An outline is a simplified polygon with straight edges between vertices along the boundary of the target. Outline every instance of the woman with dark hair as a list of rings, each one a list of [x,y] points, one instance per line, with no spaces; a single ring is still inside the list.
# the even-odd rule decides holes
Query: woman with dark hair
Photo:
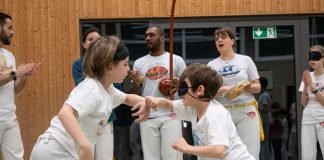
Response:
[[[236,125],[238,134],[244,143],[247,147],[249,151],[257,160],[259,159],[260,145],[260,118],[258,114],[257,103],[253,94],[259,93],[261,88],[259,80],[258,72],[256,66],[250,57],[236,53],[234,49],[236,43],[235,40],[235,35],[233,31],[228,27],[221,27],[223,28],[216,29],[214,33],[215,44],[220,56],[214,60],[210,61],[208,65],[220,74],[223,80],[223,84],[218,91],[216,98],[230,113],[234,123]],[[225,98],[224,94],[231,89],[236,85],[244,80],[249,82],[249,85],[246,86],[241,94],[235,98],[231,99]]]
[[[73,79],[75,83],[75,85],[78,85],[84,78],[82,70],[82,66],[84,55],[90,44],[92,42],[99,38],[101,36],[100,31],[98,28],[94,27],[89,27],[84,33],[82,39],[82,45],[83,49],[82,50],[80,59],[77,60],[73,62],[72,69],[72,73]]]

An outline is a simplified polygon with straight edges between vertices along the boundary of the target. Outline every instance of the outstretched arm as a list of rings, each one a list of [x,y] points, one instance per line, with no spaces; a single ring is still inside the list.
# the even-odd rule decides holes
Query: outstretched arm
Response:
[[[150,110],[150,108],[155,109],[157,109],[157,106],[162,106],[165,108],[169,109],[173,109],[172,105],[172,101],[169,100],[164,98],[156,98],[151,96],[147,96],[145,99],[145,101],[141,101],[136,104],[132,107],[133,112],[134,111],[138,109],[140,111],[136,111],[138,112],[132,114],[132,116],[139,116],[139,118],[135,120],[138,122],[138,121],[142,121],[146,120],[149,116]],[[127,96],[129,96],[128,94]]]
[[[154,109],[156,109],[158,106],[162,108],[163,107],[164,109],[168,109],[173,110],[173,106],[172,102],[174,102],[165,98],[159,98],[150,96],[146,96],[148,97],[145,97],[145,101],[147,105]]]
[[[150,111],[150,107],[147,106],[143,97],[133,94],[126,94],[126,97],[124,102],[123,103],[129,106],[131,106],[133,111],[139,109],[131,116],[138,116],[138,118],[134,121],[139,122],[144,121],[148,119]]]

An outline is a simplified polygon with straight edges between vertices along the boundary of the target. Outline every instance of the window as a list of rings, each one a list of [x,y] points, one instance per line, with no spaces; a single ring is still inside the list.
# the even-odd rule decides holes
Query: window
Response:
[[[149,26],[149,23],[147,22],[122,22],[117,24],[121,27],[119,27],[119,33],[116,35],[120,35],[121,39],[124,41],[130,52],[130,60],[134,61],[139,58],[149,53],[146,47],[145,41],[145,37],[144,35],[146,30]]]
[[[196,61],[206,61],[216,58],[219,54],[215,46],[213,33],[214,33],[215,28],[176,28],[178,29],[174,29],[174,53],[183,57],[183,59],[189,63]],[[169,29],[165,29],[166,37],[166,50],[169,50]]]
[[[237,34],[237,49],[238,53],[242,54],[246,54],[252,57],[254,52],[255,60],[260,61],[278,60],[282,60],[293,59],[293,55],[295,54],[294,39],[294,25],[288,25],[286,26],[276,26],[277,34],[277,38],[271,39],[253,39],[253,27],[237,27],[236,36]]]
[[[203,23],[199,25],[195,24],[194,26],[190,25],[195,23],[189,23],[174,29],[174,36],[173,53],[182,57],[188,63],[198,62],[205,63],[217,57],[218,57],[219,53],[218,53],[214,43],[213,33],[215,29],[214,24],[208,24],[207,29],[205,25],[208,23]],[[124,41],[130,52],[130,59],[131,63],[137,59],[149,53],[146,47],[144,34],[146,30],[150,25],[150,23],[158,24],[160,27],[165,28],[165,47],[166,51],[169,51],[169,35],[168,22],[160,21],[162,22],[139,20],[135,20],[131,21],[127,20],[105,21],[106,20],[98,21],[85,21],[81,20],[81,29],[82,33],[89,27],[94,26],[100,29],[103,35],[116,35]]]
[[[324,17],[313,17],[309,18],[309,28],[310,42],[310,46],[316,45],[318,44],[320,45],[324,45]]]

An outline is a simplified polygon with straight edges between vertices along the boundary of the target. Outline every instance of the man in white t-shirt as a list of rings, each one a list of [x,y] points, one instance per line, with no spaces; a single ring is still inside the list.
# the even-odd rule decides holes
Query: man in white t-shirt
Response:
[[[182,154],[172,149],[171,144],[175,142],[182,135],[181,128],[181,121],[176,120],[176,115],[170,110],[164,109],[151,112],[149,120],[140,124],[140,128],[144,159],[151,160],[160,160],[164,159],[173,160],[182,160]],[[145,77],[143,82],[136,82],[136,84],[142,84],[142,96],[167,97],[160,92],[159,87],[159,83],[164,79],[169,78],[170,66],[169,67],[170,62],[169,58],[171,53],[166,52],[164,46],[164,33],[162,28],[154,26],[147,29],[145,33],[145,40],[150,53],[143,57],[142,57],[135,61],[132,74],[133,79],[137,81],[139,74]],[[181,74],[186,67],[184,60],[180,57],[176,55],[173,55],[173,77],[180,77]]]
[[[10,45],[12,37],[14,33],[13,31],[12,20],[11,16],[5,13],[0,12],[0,107],[0,137],[2,158],[7,160],[19,160],[23,159],[24,150],[21,137],[20,130],[16,114],[16,106],[14,100],[14,96],[21,91],[24,87],[26,82],[27,76],[31,75],[37,71],[39,64],[31,63],[26,63],[16,68],[15,59],[11,52],[3,48],[5,44],[6,45]]]

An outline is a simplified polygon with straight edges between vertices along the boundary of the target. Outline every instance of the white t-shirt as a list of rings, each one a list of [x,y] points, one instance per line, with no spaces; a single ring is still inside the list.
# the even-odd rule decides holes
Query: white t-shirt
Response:
[[[178,100],[173,102],[174,112],[177,114],[177,118],[182,120],[191,121],[192,125],[192,129],[194,142],[195,146],[218,145],[222,145],[226,146],[226,148],[224,160],[254,160],[254,157],[248,152],[247,148],[243,143],[239,137],[237,133],[236,128],[232,120],[229,112],[219,103],[215,100],[211,101],[204,116],[197,122],[197,115],[196,110],[192,107],[185,107],[182,100]],[[218,158],[208,158],[198,157],[199,160],[215,160]]]
[[[170,55],[168,52],[164,52],[166,53],[159,56],[152,56],[149,54],[136,60],[134,63],[133,69],[139,72],[140,74],[145,76],[145,77],[142,88],[142,95],[143,97],[147,96],[162,97],[167,98],[160,93],[159,89],[159,85],[160,81],[166,78],[169,78],[170,58],[169,59]],[[183,59],[177,55],[173,55],[173,74],[174,78],[179,78],[181,74],[185,69],[186,65]],[[154,118],[163,116],[168,115],[170,114],[170,110],[166,110],[160,109],[156,111],[152,110],[151,109],[150,118]],[[175,99],[179,98],[176,93]]]
[[[210,61],[207,65],[209,66],[216,71],[222,76],[223,82],[223,86],[233,86],[240,82],[244,80],[250,80],[250,81],[254,80],[259,79],[259,77],[257,69],[254,63],[251,58],[245,55],[235,54],[235,56],[232,60],[228,61],[224,61],[219,57],[214,60]],[[242,94],[235,98],[231,100],[229,100],[221,96],[216,97],[216,98],[219,102],[225,106],[228,105],[238,104],[242,103],[246,103],[250,101],[255,99],[253,95],[249,92],[243,92]]]
[[[77,120],[82,130],[91,143],[94,145],[96,144],[100,136],[106,131],[105,127],[110,127],[105,125],[113,109],[122,103],[126,99],[126,94],[122,92],[117,89],[112,85],[106,90],[97,79],[85,78],[80,84],[73,89],[65,103],[69,105],[77,111],[78,115]],[[64,147],[73,155],[77,151],[77,147],[75,143],[71,143],[72,138],[66,131],[64,127],[56,115],[51,121],[50,126],[46,132],[51,134]]]
[[[14,92],[14,82],[13,80],[1,86],[0,87],[0,122],[5,121],[12,120],[16,118],[16,113],[15,115],[16,110],[16,106],[14,100],[15,95]],[[9,69],[2,72],[0,70],[0,74],[6,74],[11,72],[9,71],[15,71],[16,69],[15,59],[12,53],[9,51],[3,48],[0,48],[0,65],[3,66],[4,66]]]
[[[320,104],[320,103],[317,99],[316,101],[316,96],[312,93],[310,89],[309,88],[307,92],[308,96],[308,100],[307,104],[304,109],[303,112],[302,124],[312,124],[322,122],[324,121],[324,106]],[[324,91],[324,74],[315,77],[313,72],[310,73],[313,82],[318,90],[322,92]],[[301,92],[303,92],[304,86],[303,80],[299,88],[300,93]]]

